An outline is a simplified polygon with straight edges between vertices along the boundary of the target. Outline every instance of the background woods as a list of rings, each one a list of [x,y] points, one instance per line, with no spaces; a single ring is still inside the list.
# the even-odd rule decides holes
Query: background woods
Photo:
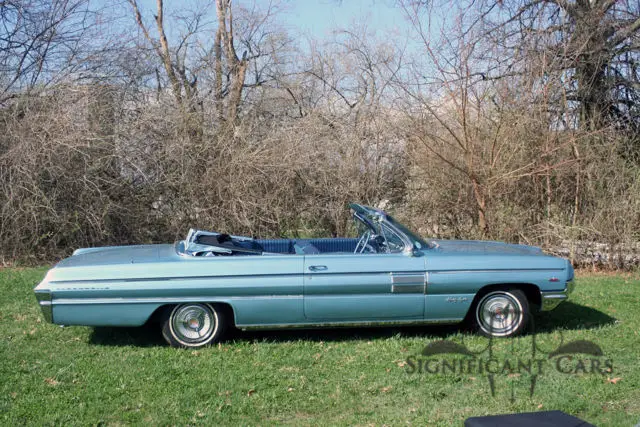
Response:
[[[587,263],[603,262],[612,267],[628,267],[639,261],[640,218],[640,7],[637,1],[532,0],[451,2],[398,0],[393,4],[406,18],[402,34],[376,34],[362,23],[338,29],[322,41],[297,35],[285,22],[287,3],[220,0],[190,3],[190,8],[169,9],[169,3],[128,0],[115,6],[87,0],[0,0],[0,255],[4,261],[44,262],[83,246],[168,241],[182,237],[190,226],[251,235],[327,235],[347,233],[347,202],[381,203],[426,236],[450,238],[486,238],[540,245]]]

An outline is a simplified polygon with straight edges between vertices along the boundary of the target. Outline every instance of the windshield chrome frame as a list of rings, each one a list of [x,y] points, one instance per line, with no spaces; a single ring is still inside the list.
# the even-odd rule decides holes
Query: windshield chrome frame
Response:
[[[385,212],[379,209],[369,207],[353,203],[349,207],[354,211],[353,216],[355,220],[359,221],[369,229],[376,235],[382,235],[386,245],[387,239],[382,229],[383,226],[386,226],[400,238],[404,244],[404,248],[400,253],[410,255],[414,255],[415,246],[409,237],[395,226],[395,225],[387,220],[387,216]],[[376,230],[375,223],[380,223],[380,233]],[[384,252],[389,254],[397,252]]]

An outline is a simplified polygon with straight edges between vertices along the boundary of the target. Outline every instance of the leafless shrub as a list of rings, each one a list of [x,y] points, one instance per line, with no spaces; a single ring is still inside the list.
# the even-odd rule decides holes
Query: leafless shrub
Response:
[[[640,224],[640,167],[636,157],[637,136],[631,132],[637,111],[633,69],[618,61],[606,71],[624,70],[624,89],[614,90],[603,79],[592,98],[586,86],[570,79],[577,72],[567,58],[591,54],[576,44],[585,34],[580,20],[596,18],[591,9],[561,27],[566,50],[550,42],[547,26],[529,27],[537,2],[504,2],[505,11],[523,10],[527,19],[498,22],[482,10],[492,2],[472,2],[438,38],[429,26],[432,2],[397,2],[407,14],[412,47],[375,38],[363,27],[344,28],[324,42],[312,41],[304,48],[295,44],[292,36],[276,24],[277,3],[264,10],[217,0],[214,7],[174,14],[158,1],[153,15],[131,0],[125,6],[121,28],[136,28],[113,48],[114,35],[88,18],[96,16],[86,2],[1,2],[0,11],[14,17],[18,8],[36,4],[45,15],[63,17],[56,37],[44,40],[39,32],[23,33],[39,47],[28,52],[0,42],[0,159],[0,255],[4,262],[23,260],[35,263],[65,255],[75,247],[165,241],[182,238],[189,226],[263,237],[348,234],[347,205],[352,200],[376,205],[384,200],[388,208],[428,237],[487,238],[540,245],[582,263],[624,268],[636,263]],[[637,30],[632,9],[624,16],[624,5],[611,6],[627,38],[605,43],[609,53],[621,46],[629,50],[628,65],[637,60]],[[22,51],[29,58],[49,41],[59,54],[44,61],[51,73],[38,72],[36,59],[23,69],[14,66]],[[593,116],[614,101],[628,121],[620,121],[620,115]],[[88,30],[100,28],[103,38],[87,40]],[[567,2],[543,2],[548,8],[563,9]],[[503,32],[522,24],[523,33]],[[589,2],[598,8],[614,2]]]

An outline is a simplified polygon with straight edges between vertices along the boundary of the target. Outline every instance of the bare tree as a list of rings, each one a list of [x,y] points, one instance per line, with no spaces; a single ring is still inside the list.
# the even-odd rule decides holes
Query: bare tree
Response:
[[[86,38],[88,30],[93,22],[87,0],[45,0],[39,1],[8,0],[0,2],[0,105],[24,91],[28,92],[37,87],[43,87],[62,80],[78,68],[83,57],[83,49],[88,42]]]
[[[128,0],[133,10],[135,19],[145,38],[152,47],[160,60],[170,84],[173,95],[178,105],[186,112],[195,112],[198,76],[187,68],[187,51],[190,46],[191,39],[196,37],[201,30],[202,12],[197,14],[189,21],[187,31],[181,36],[176,48],[170,47],[167,37],[165,27],[164,5],[163,0],[156,0],[156,11],[154,18],[157,36],[153,36],[146,25],[136,0]]]
[[[222,61],[221,51],[225,51],[225,56],[229,73],[229,97],[226,118],[234,122],[237,117],[238,107],[240,103],[248,65],[247,51],[245,51],[240,59],[237,54],[234,43],[234,28],[233,13],[231,5],[231,0],[216,0],[216,8],[218,19],[218,28],[216,36],[216,42],[221,44],[222,48],[216,46],[216,70],[220,70],[219,60]]]
[[[165,6],[163,0],[157,0],[154,17],[155,25],[155,32],[151,31],[145,23],[144,17],[136,0],[128,0],[132,8],[136,22],[147,41],[152,47],[161,63],[177,104],[193,114],[196,104],[201,104],[208,95],[213,94],[218,118],[233,123],[237,120],[244,89],[248,85],[254,87],[264,83],[263,76],[258,71],[261,59],[272,54],[274,48],[264,49],[274,40],[268,36],[274,32],[266,31],[277,8],[271,3],[265,11],[248,10],[235,6],[241,14],[241,34],[237,35],[237,24],[231,0],[215,0],[217,25],[214,38],[210,37],[212,27],[208,20],[208,10],[203,8],[186,17],[180,19],[185,29],[177,41],[172,44],[167,35],[166,27]],[[205,87],[201,96],[198,93],[198,86],[204,85],[207,75],[213,75],[211,87]],[[247,74],[250,64],[254,65],[256,72],[251,81],[247,83]],[[243,48],[242,55],[237,54],[238,45]],[[284,48],[283,44],[274,49]]]
[[[544,67],[547,73],[553,73],[565,82],[565,102],[578,106],[574,123],[593,131],[611,125],[621,128],[630,126],[636,133],[640,127],[640,115],[636,105],[640,98],[640,73],[635,65],[640,57],[640,3],[633,1],[594,0],[590,1],[574,0],[515,0],[511,1],[485,1],[479,7],[480,22],[485,35],[491,38],[502,48],[497,52],[509,61],[508,67],[497,68],[488,72],[492,78],[538,66]]]
[[[26,259],[35,262],[64,255],[80,246],[166,241],[181,238],[189,227],[263,236],[348,234],[347,203],[353,201],[384,205],[428,236],[496,239],[537,244],[566,255],[588,251],[589,245],[627,247],[640,238],[640,173],[629,148],[637,147],[638,89],[638,4],[629,1],[583,0],[466,0],[447,2],[440,18],[437,2],[397,0],[407,18],[407,40],[369,32],[365,23],[334,30],[330,38],[299,43],[300,38],[278,23],[279,2],[197,1],[190,10],[158,0],[147,11],[144,1],[127,0],[123,18],[112,8],[84,0],[0,0],[0,260]],[[622,267],[627,260],[619,255],[611,265]],[[109,28],[101,23],[122,19]]]

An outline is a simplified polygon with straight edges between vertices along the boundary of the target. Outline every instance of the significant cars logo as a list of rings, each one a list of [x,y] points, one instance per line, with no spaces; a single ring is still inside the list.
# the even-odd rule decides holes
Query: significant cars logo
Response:
[[[601,348],[591,341],[578,340],[565,343],[561,332],[557,332],[556,338],[538,337],[534,334],[507,339],[481,338],[483,342],[479,349],[466,344],[463,337],[459,342],[452,340],[441,340],[432,342],[425,346],[419,355],[410,355],[403,365],[408,374],[445,375],[465,376],[471,378],[486,377],[493,397],[498,394],[496,390],[502,390],[506,387],[496,387],[504,381],[509,382],[510,399],[515,402],[516,386],[527,386],[530,398],[534,395],[539,378],[554,371],[564,375],[596,375],[607,376],[613,374],[613,361],[605,356]]]

